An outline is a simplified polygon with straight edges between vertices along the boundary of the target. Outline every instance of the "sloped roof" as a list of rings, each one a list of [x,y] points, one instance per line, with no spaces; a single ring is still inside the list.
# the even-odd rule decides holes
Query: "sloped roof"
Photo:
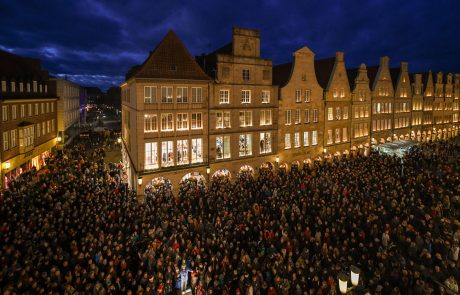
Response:
[[[390,68],[390,75],[392,80],[393,88],[394,88],[396,92],[396,89],[397,85],[399,76],[401,71],[401,68],[399,67],[397,68]]]
[[[367,73],[369,80],[369,87],[372,91],[373,89],[374,82],[375,80],[378,72],[379,66],[377,65],[375,66],[373,66],[367,67]]]
[[[34,79],[39,80],[48,80],[48,72],[41,69],[41,63],[39,59],[24,57],[4,51],[0,50],[0,76],[7,78],[21,79],[28,80]]]
[[[273,84],[281,87],[286,85],[290,79],[292,71],[293,66],[293,62],[273,66]]]
[[[335,63],[335,57],[331,57],[331,58],[322,59],[318,60],[315,60],[315,71],[318,83],[319,83],[322,88],[326,90],[327,88],[328,83],[331,77],[333,68]]]
[[[423,72],[422,74],[421,72],[422,78],[423,87],[424,91],[427,89],[429,76],[431,72]],[[434,84],[434,81],[433,82]]]
[[[355,80],[358,74],[359,68],[356,68],[352,69],[348,69],[346,70],[349,83],[350,83],[350,87],[351,91],[353,91],[355,87]]]
[[[127,77],[146,78],[179,79],[204,80],[211,80],[204,72],[175,33],[170,30],[154,50],[139,68],[131,71]]]

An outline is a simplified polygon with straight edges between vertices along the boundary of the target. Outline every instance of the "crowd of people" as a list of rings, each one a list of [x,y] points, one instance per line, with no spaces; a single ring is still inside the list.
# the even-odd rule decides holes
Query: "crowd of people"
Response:
[[[10,185],[0,198],[0,294],[177,294],[182,292],[200,295],[209,294],[339,294],[337,273],[348,270],[353,265],[361,268],[360,285],[354,290],[359,294],[453,294],[458,290],[459,274],[460,142],[452,140],[422,144],[413,148],[403,159],[373,153],[369,156],[315,163],[287,171],[259,170],[256,176],[248,171],[231,180],[226,177],[214,178],[208,188],[190,179],[183,183],[178,196],[173,196],[170,186],[157,186],[147,189],[144,201],[139,201],[134,191],[124,188],[119,178],[121,171],[119,165],[104,165],[104,150],[96,146],[77,144],[53,155],[46,171],[35,176],[26,174]]]

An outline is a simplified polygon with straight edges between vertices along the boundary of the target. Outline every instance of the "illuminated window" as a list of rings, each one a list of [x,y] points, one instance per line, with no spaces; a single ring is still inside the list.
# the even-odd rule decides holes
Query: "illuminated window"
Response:
[[[202,113],[192,113],[191,116],[192,121],[191,122],[191,129],[202,129]]]
[[[187,164],[189,163],[188,156],[188,140],[178,140],[177,143],[176,151],[177,157],[177,165],[182,165]]]
[[[310,111],[309,109],[305,109],[304,112],[304,123],[306,124],[310,123]]]
[[[252,126],[252,111],[240,111],[239,114],[240,127],[245,127]]]
[[[303,134],[303,145],[306,146],[304,147],[309,146],[309,132],[307,131],[306,130]]]
[[[161,114],[161,131],[173,131],[174,126],[173,121],[173,114],[171,113],[165,113]]]
[[[154,86],[145,86],[144,89],[144,103],[156,103],[156,94],[157,88]]]
[[[191,149],[192,147],[191,154],[191,163],[199,163],[203,162],[203,152],[202,139],[200,138],[195,138],[191,140]]]
[[[242,90],[241,95],[241,103],[250,103],[251,101],[251,91],[249,90]]]
[[[239,156],[245,156],[252,155],[252,135],[250,134],[241,134],[239,137]]]
[[[166,167],[174,165],[174,160],[173,145],[173,141],[165,141],[161,143],[162,145],[161,151],[162,155],[162,161],[161,165],[162,167]]]
[[[188,130],[188,113],[177,113],[176,130]]]
[[[291,110],[286,110],[285,113],[285,125],[290,125],[291,123]]]
[[[145,143],[145,161],[144,166],[145,164],[145,169],[153,169],[158,168],[158,153],[157,144],[156,142],[152,142],[150,143]]]
[[[227,90],[220,90],[219,103],[222,104],[228,104],[229,102],[229,92],[231,91]]]
[[[177,87],[176,90],[176,99],[177,103],[187,103],[188,101],[188,88],[186,87]]]
[[[262,93],[262,103],[269,103],[270,101],[270,91],[266,90],[263,90]]]
[[[272,111],[270,110],[261,110],[260,113],[260,125],[262,126],[271,125],[272,123]]]
[[[172,103],[173,101],[173,88],[171,87],[162,86],[161,89],[162,103]]]
[[[294,147],[300,147],[300,134],[299,132],[295,132],[294,135]]]
[[[311,101],[311,91],[312,90],[308,89],[304,91],[305,98],[305,102],[307,102],[307,103]]]
[[[217,136],[216,139],[216,158],[219,159],[226,159],[231,157],[230,148],[230,136]]]
[[[285,149],[289,149],[291,148],[291,144],[290,135],[288,132],[286,135],[285,133]]]
[[[271,141],[271,133],[269,132],[261,132],[260,135],[260,153],[270,153],[271,151],[272,142]]]
[[[313,131],[312,132],[312,145],[314,146],[318,144],[317,141],[317,131],[315,130]]]
[[[297,103],[301,102],[301,91],[300,89],[296,89],[295,92],[295,102]]]

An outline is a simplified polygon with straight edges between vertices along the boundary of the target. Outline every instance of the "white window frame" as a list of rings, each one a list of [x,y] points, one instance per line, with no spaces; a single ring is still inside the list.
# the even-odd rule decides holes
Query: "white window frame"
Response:
[[[203,128],[202,119],[202,113],[200,112],[198,113],[191,113],[191,129],[194,130],[201,129]]]
[[[272,125],[272,110],[261,110],[260,113],[260,126],[267,126]]]
[[[231,158],[231,147],[230,136],[226,136],[220,135],[222,136],[216,136],[216,160],[225,159]],[[220,142],[222,146],[222,151],[221,149],[220,154],[218,150],[219,148],[219,142]]]
[[[305,102],[307,103],[311,102],[311,91],[310,89],[306,89],[305,91],[304,89]]]
[[[284,141],[285,149],[291,149],[291,146],[290,133],[286,133],[284,137]]]
[[[313,130],[312,133],[312,146],[316,146],[318,143],[317,138],[318,138],[317,134],[317,130]]]
[[[163,132],[167,132],[174,131],[174,120],[173,113],[162,113],[161,116],[161,131]]]
[[[144,102],[145,104],[149,104],[156,103],[157,86],[144,86]]]
[[[251,103],[251,90],[242,90],[241,93],[241,102],[242,104],[246,104]]]
[[[308,147],[309,145],[309,131],[304,131],[303,134],[303,145],[304,147]]]
[[[262,97],[261,102],[264,103],[270,103],[270,91],[268,90],[262,90]]]
[[[189,122],[188,117],[188,113],[177,113],[176,116],[176,130],[187,130],[189,129],[188,122]]]
[[[158,130],[158,116],[155,114],[145,114],[144,117],[144,132],[146,133],[153,132],[157,132]]]
[[[240,127],[249,127],[253,126],[252,113],[252,111],[240,111],[239,113],[239,117]]]
[[[240,134],[239,137],[239,155],[240,157],[251,156],[252,154],[252,149],[253,143],[252,138],[252,134],[248,133],[244,133],[246,134]],[[242,149],[243,143],[245,143],[245,147],[243,148]]]
[[[156,142],[146,142],[145,145],[144,167],[146,170],[159,168],[158,153],[158,143]]]
[[[301,95],[301,89],[295,89],[295,102],[298,103],[302,102]]]
[[[260,135],[260,154],[262,154],[271,153],[272,149],[272,143],[271,132],[261,132]]]
[[[161,86],[161,102],[164,103],[173,103],[173,87],[171,86]]]
[[[285,110],[285,125],[291,125],[291,110]]]
[[[192,94],[192,103],[201,103],[203,98],[202,97],[203,93],[202,87],[193,87],[191,88]]]
[[[188,87],[180,86],[178,87],[176,87],[176,102],[179,103],[188,103]]]
[[[228,89],[221,89],[219,92],[219,104],[229,104],[230,102],[230,90]]]

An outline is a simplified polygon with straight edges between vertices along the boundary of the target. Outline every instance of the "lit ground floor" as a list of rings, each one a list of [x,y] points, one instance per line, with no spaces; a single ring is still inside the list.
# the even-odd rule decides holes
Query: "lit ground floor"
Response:
[[[34,167],[37,171],[47,164],[47,160],[52,150],[57,144],[57,140],[58,139],[54,138],[26,152],[6,160],[2,163],[1,180],[2,188],[8,188],[8,183],[13,180],[18,176],[23,173],[29,171]]]

